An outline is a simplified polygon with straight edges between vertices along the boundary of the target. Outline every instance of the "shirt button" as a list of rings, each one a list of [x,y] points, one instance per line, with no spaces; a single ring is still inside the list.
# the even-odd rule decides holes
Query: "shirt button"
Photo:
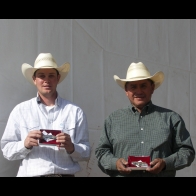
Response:
[[[144,144],[143,140],[141,143],[142,144]]]
[[[143,130],[143,128],[140,129]]]

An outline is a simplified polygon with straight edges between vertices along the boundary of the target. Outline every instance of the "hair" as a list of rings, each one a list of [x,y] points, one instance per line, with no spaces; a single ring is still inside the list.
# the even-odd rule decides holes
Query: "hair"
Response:
[[[57,75],[58,76],[59,75],[59,71],[57,69],[53,68],[55,71],[56,69]],[[36,73],[38,69],[34,72],[33,76],[36,77]]]
[[[154,84],[154,81],[150,79],[146,79],[149,81],[150,81],[151,85]]]
[[[146,79],[151,83],[152,86],[154,83],[154,81],[150,79]],[[125,91],[127,88],[127,84],[130,82],[126,82],[125,85]]]

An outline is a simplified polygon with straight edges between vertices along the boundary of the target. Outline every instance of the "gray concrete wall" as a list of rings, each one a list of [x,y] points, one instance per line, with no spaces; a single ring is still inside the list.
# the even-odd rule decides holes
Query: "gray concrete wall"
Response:
[[[9,114],[15,105],[22,101],[29,99],[36,96],[36,90],[31,84],[26,81],[21,72],[21,64],[26,63],[33,65],[38,54],[42,52],[51,52],[59,66],[65,62],[70,62],[71,66],[71,70],[66,78],[58,87],[58,91],[61,96],[74,102],[80,106],[86,113],[88,120],[92,153],[89,163],[81,162],[83,170],[75,175],[79,177],[107,177],[97,166],[97,162],[94,154],[103,124],[104,119],[113,111],[117,109],[128,105],[129,102],[123,91],[114,81],[113,74],[125,79],[128,66],[133,62],[143,62],[149,69],[152,74],[160,70],[165,73],[165,82],[154,92],[152,100],[155,104],[172,109],[179,113],[184,119],[188,130],[190,131],[195,149],[196,147],[196,101],[196,55],[196,19],[0,19],[0,89],[1,93],[0,100],[0,137],[2,136]],[[18,162],[7,161],[0,151],[0,176],[3,177],[15,176],[18,169]],[[191,166],[177,172],[177,177],[196,177],[196,159]]]

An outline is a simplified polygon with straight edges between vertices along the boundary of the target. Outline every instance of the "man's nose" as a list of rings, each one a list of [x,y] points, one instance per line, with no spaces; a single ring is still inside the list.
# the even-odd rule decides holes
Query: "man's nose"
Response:
[[[51,79],[47,76],[44,77],[44,82],[49,82],[50,80]]]
[[[138,87],[137,86],[136,91],[137,93],[141,93],[142,92],[142,88]]]

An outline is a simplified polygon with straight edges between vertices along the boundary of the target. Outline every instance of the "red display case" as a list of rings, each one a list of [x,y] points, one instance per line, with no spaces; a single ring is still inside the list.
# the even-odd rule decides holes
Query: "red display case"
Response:
[[[40,129],[40,131],[41,131],[43,135],[42,139],[39,139],[39,143],[41,144],[50,145],[57,145],[58,143],[56,141],[56,135],[62,132],[60,131],[62,130],[54,130],[44,129]]]
[[[146,170],[147,167],[150,167],[150,163],[151,161],[150,156],[128,156],[128,160],[129,168],[130,166],[132,170]]]

